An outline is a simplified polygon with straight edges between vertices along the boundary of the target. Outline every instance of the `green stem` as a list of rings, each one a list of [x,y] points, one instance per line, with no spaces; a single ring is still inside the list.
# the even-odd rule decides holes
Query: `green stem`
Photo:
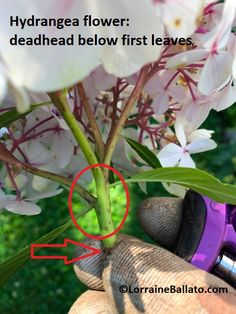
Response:
[[[92,110],[90,106],[88,98],[86,94],[82,83],[81,82],[77,84],[77,89],[85,111],[87,116],[92,130],[96,145],[97,155],[98,156],[100,161],[103,161],[104,155],[104,144],[102,138],[102,136],[100,130],[98,126]]]
[[[47,171],[32,167],[32,166],[25,164],[24,163],[23,169],[28,172],[43,178],[47,179],[52,180],[66,186],[70,187],[72,183],[73,182],[69,179],[60,175]],[[97,199],[83,187],[81,185],[77,184],[76,184],[74,188],[75,192],[76,192],[91,205],[93,205],[95,207],[97,204]]]
[[[126,105],[117,123],[113,129],[111,129],[106,146],[105,156],[104,161],[104,163],[109,164],[110,164],[113,153],[118,139],[121,131],[124,126],[127,119],[134,105],[138,99],[141,94],[146,81],[145,80],[149,70],[150,66],[145,66],[140,72],[140,74],[135,87],[132,92]]]
[[[70,129],[81,149],[89,164],[91,165],[98,164],[98,161],[96,156],[92,149],[86,136],[80,127],[78,122],[72,112],[71,112],[67,103],[65,94],[62,92],[57,92],[55,93],[50,93],[49,95],[52,101],[64,119]],[[91,169],[95,179],[97,192],[98,205],[96,209],[98,221],[100,228],[102,236],[109,234],[114,231],[114,226],[112,220],[110,205],[109,189],[108,182],[105,178],[104,174],[101,167],[95,167]],[[116,241],[116,235],[103,240],[104,247],[111,248],[115,245]]]
[[[101,235],[104,236],[113,232],[114,230],[114,225],[112,220],[112,216],[110,202],[109,184],[105,182],[105,179],[104,174],[102,177],[98,177],[96,181],[96,186],[98,198],[99,206],[99,210],[97,210],[97,216],[98,222],[100,226]],[[114,236],[107,238],[103,240],[104,246],[107,248],[111,248],[115,245],[116,241],[116,235],[112,235]]]

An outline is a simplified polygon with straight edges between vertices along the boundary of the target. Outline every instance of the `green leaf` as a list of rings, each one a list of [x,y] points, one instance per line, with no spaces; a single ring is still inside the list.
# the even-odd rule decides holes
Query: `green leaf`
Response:
[[[10,110],[5,113],[1,114],[0,117],[0,128],[5,127],[6,127],[11,123],[19,119],[25,118],[24,117],[35,109],[39,107],[44,105],[48,105],[52,103],[50,102],[44,102],[42,103],[36,104],[32,104],[30,108],[30,109],[23,113],[19,113],[16,109],[16,108]]]
[[[160,163],[158,159],[152,151],[150,150],[145,146],[130,138],[126,137],[125,138],[125,139],[129,145],[144,161],[151,167],[155,169],[161,167]]]
[[[0,264],[0,287],[1,287],[10,279],[12,275],[19,270],[31,259],[30,250],[31,244],[19,251],[17,253]],[[39,239],[31,243],[40,244],[46,244],[51,242],[64,232],[73,224],[72,219],[69,219],[68,221],[59,227],[53,230]],[[90,208],[85,209],[79,213],[78,218],[82,216],[92,209],[92,207],[88,207]],[[35,252],[36,252],[41,249],[39,248],[35,248]]]
[[[131,178],[126,180],[127,183],[150,182],[162,182],[173,183],[181,185],[192,190],[200,193],[218,202],[223,203],[236,204],[236,186],[231,185],[223,183],[219,180],[213,176],[207,173],[197,169],[189,168],[176,167],[172,168],[161,168],[153,170],[143,172]],[[117,184],[116,182],[113,186]]]

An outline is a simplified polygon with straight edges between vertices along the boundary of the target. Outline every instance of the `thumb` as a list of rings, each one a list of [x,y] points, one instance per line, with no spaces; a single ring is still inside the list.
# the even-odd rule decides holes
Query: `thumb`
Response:
[[[198,269],[171,253],[159,247],[146,243],[123,240],[114,248],[111,255],[107,259],[108,263],[103,272],[102,276],[104,288],[107,293],[108,301],[111,305],[113,312],[124,313],[154,313],[158,310],[159,313],[174,313],[182,311],[186,313],[233,313],[236,309],[236,294],[234,289],[223,281],[210,274]],[[224,287],[226,292],[213,294],[212,290],[208,290],[210,287],[215,289],[214,292],[219,291],[219,287]],[[171,286],[173,290],[178,288],[178,292],[166,292]],[[195,289],[196,286],[196,292],[192,291],[188,293],[182,289]]]
[[[179,232],[180,231],[183,217],[183,208],[184,200],[179,198],[169,197],[153,197],[145,199],[139,206],[138,209],[138,217],[144,231],[154,240],[161,246],[171,250],[176,246],[176,244]]]

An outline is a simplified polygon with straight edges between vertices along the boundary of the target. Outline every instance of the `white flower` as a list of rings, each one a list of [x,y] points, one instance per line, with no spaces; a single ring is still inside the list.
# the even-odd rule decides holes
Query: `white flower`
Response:
[[[198,22],[202,13],[204,2],[203,0],[192,0],[188,1],[184,0],[167,0],[163,1],[155,0],[153,1],[156,5],[157,12],[166,27],[168,32],[170,36],[177,37],[186,37],[190,35],[195,31],[198,26]]]
[[[178,54],[171,58],[167,62],[167,67],[175,67],[184,64],[190,64],[202,59],[206,58],[205,65],[201,73],[198,84],[198,88],[201,93],[205,95],[209,95],[216,90],[219,90],[228,83],[232,73],[232,57],[230,53],[226,48],[229,41],[233,22],[235,17],[236,7],[236,2],[233,0],[226,0],[225,3],[222,17],[217,27],[203,36],[203,47],[201,48],[188,51]]]
[[[222,90],[218,92],[218,100],[214,107],[215,110],[218,111],[224,110],[229,107],[233,105],[236,99],[236,80],[234,80],[232,79]]]
[[[51,149],[55,156],[57,166],[61,169],[66,167],[69,163],[71,159],[74,152],[74,146],[72,134],[67,131],[63,130],[59,130],[54,132],[53,131],[52,142],[52,147]]]
[[[181,86],[176,84],[178,76],[176,72],[172,70],[165,70],[157,73],[146,85],[144,89],[149,95],[153,99],[152,106],[153,109],[156,114],[159,115],[167,111],[169,107],[170,103],[171,96],[173,100],[178,102],[183,101],[186,96],[185,89]]]
[[[180,145],[175,144],[171,143],[167,145],[159,152],[157,156],[160,162],[163,167],[172,167],[176,166],[185,167],[195,167],[195,163],[190,156],[192,154],[198,153],[214,149],[217,145],[214,141],[208,138],[201,137],[197,138],[194,138],[191,142],[187,143],[186,134],[182,123],[177,120],[175,124],[175,128],[176,136],[178,140]]]
[[[196,92],[195,97],[195,99],[187,98],[185,103],[184,104],[181,109],[181,115],[184,116],[190,125],[191,128],[196,130],[207,118],[211,109],[216,105],[216,95],[212,95],[206,96],[203,95],[198,92]]]
[[[95,70],[91,72],[89,76],[85,78],[83,82],[82,81],[87,97],[91,99],[89,100],[93,100],[101,93],[99,92],[104,91],[111,88],[115,85],[117,78],[105,72],[103,66],[100,65],[100,66],[95,69]]]
[[[88,163],[81,151],[77,151],[77,154],[73,156],[70,162],[67,167],[63,170],[66,176],[72,179],[81,171],[85,168],[88,167]],[[93,180],[93,176],[91,171],[86,171],[80,178],[78,183],[84,187],[85,188],[87,188],[92,181]]]
[[[19,189],[23,189],[27,183],[28,181],[28,179],[26,175],[19,173],[21,174],[17,174],[14,176],[14,180],[18,188]],[[4,186],[9,190],[15,190],[15,188],[8,174],[5,178],[5,184]]]
[[[43,145],[37,140],[33,140],[22,144],[20,147],[24,155],[27,159],[27,163],[31,165],[40,169],[56,173],[60,173],[60,169],[55,165],[55,159],[50,151],[46,149],[44,145]],[[32,186],[36,191],[43,192],[52,191],[56,189],[59,185],[57,182],[53,182],[50,180],[34,175],[32,181]],[[21,153],[17,153],[16,156],[22,159]]]
[[[0,192],[0,210],[5,209],[10,212],[17,214],[30,216],[39,214],[41,211],[40,207],[33,202],[36,202],[42,199],[51,197],[57,195],[63,191],[63,189],[58,189],[58,190],[51,192],[40,194],[38,194],[29,198],[21,199],[17,199],[17,197],[13,195],[6,195],[1,189]]]
[[[50,0],[50,4],[34,0],[24,0],[16,2],[6,1],[2,7],[0,23],[0,53],[6,72],[5,76],[15,87],[37,92],[53,91],[67,87],[83,79],[102,62],[107,73],[121,77],[130,75],[136,72],[144,65],[158,59],[161,50],[160,46],[143,45],[139,46],[133,45],[123,45],[121,40],[122,34],[130,34],[131,37],[150,36],[154,33],[161,38],[163,34],[163,27],[156,14],[151,0],[140,0],[132,1],[122,0],[118,1],[112,0],[99,0],[99,6],[96,0],[66,1]],[[32,27],[26,25],[23,29],[14,25],[9,27],[9,17],[31,18],[33,14],[35,18],[79,18],[81,26],[67,27],[60,29],[42,26]],[[44,34],[48,37],[67,38],[74,34],[75,45],[57,45],[53,46],[33,45],[11,45],[9,41],[16,33],[18,37],[35,38],[40,34]],[[113,17],[130,19],[127,26],[127,20],[123,26],[101,26],[97,27],[84,26],[83,19],[85,15],[90,15],[94,18],[109,18]],[[95,33],[99,37],[119,38],[118,45],[78,45],[77,39],[79,34],[84,38],[94,38]]]

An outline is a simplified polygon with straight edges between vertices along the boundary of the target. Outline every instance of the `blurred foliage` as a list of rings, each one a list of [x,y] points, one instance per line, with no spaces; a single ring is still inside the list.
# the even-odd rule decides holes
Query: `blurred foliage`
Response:
[[[218,112],[212,111],[209,118],[207,120],[202,126],[202,127],[210,130],[214,130],[213,138],[217,143],[218,145],[216,149],[206,153],[198,154],[193,156],[194,160],[197,162],[198,168],[207,170],[209,172],[228,183],[235,184],[236,172],[236,109],[236,104],[228,109],[222,112]]]
[[[67,266],[63,264],[63,261],[55,260],[32,260],[25,265],[2,289],[0,293],[0,314],[19,314],[28,313],[32,314],[47,313],[67,313],[72,304],[82,292],[86,290],[86,286],[77,280],[71,265]],[[19,216],[7,212],[3,212],[0,217],[0,261],[2,261],[27,245],[66,221],[69,217],[67,202],[68,191],[64,191],[61,195],[47,200],[43,200],[39,203],[43,209],[41,215],[30,217]],[[194,156],[199,168],[206,170],[228,183],[236,184],[236,157],[235,153],[236,135],[236,105],[223,112],[218,113],[212,112],[203,127],[210,129],[215,130],[213,137],[219,145],[216,150]],[[138,185],[132,185],[130,190],[131,198],[131,206],[128,218],[121,232],[136,236],[150,242],[152,241],[143,233],[136,216],[136,209],[138,205],[143,199],[147,197],[140,189]],[[114,221],[116,226],[119,224],[123,216],[125,208],[125,201],[124,192],[121,185],[112,191],[112,208]],[[96,233],[97,224],[95,215],[92,211],[89,215],[79,220],[80,225],[89,233]],[[55,242],[62,243],[64,238],[66,237],[79,241],[85,237],[74,227],[72,227]],[[148,196],[164,196],[166,193],[160,184],[148,184]],[[77,196],[72,198],[76,213],[83,205]]]

